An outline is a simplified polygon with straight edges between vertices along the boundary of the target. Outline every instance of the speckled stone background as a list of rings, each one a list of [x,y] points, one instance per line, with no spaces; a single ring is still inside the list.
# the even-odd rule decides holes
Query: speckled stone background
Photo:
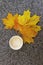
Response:
[[[0,65],[43,65],[43,0],[0,0]],[[41,16],[40,23],[39,24],[42,28],[42,29],[35,39],[35,40],[34,44],[25,44],[20,50],[16,51],[12,50],[9,46],[9,42],[8,44],[10,38],[12,37],[10,36],[17,35],[18,34],[19,35],[17,32],[13,30],[4,30],[4,25],[3,27],[2,20],[1,19],[7,16],[8,12],[11,12],[13,14],[17,13],[22,14],[24,10],[27,10],[28,9],[32,12],[31,15],[36,14]]]

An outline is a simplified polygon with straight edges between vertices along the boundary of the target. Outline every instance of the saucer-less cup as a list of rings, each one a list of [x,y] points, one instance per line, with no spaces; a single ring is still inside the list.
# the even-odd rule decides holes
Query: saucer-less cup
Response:
[[[22,48],[23,44],[23,40],[20,36],[16,35],[17,36],[12,36],[9,41],[9,46],[14,50],[18,50]]]

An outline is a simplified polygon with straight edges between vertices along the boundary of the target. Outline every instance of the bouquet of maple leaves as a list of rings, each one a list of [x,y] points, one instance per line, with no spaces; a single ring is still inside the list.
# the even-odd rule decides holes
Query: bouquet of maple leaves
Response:
[[[8,13],[7,17],[2,19],[3,21],[4,26],[5,24],[5,29],[15,29],[15,30],[20,32],[22,35],[22,39],[23,37],[24,42],[28,42],[29,43],[34,42],[34,39],[32,38],[37,37],[35,36],[39,33],[37,32],[41,30],[41,26],[37,25],[38,21],[39,23],[40,18],[41,17],[36,15],[36,14],[32,16],[30,16],[31,12],[28,10],[26,11],[24,11],[23,15],[21,15],[17,14],[13,15],[10,13]]]

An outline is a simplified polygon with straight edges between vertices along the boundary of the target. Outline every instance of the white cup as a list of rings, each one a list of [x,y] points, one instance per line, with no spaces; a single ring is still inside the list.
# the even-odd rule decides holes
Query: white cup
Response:
[[[12,36],[9,41],[9,43],[10,47],[14,50],[18,50],[22,48],[23,44],[23,40],[20,36],[16,35],[17,36]]]

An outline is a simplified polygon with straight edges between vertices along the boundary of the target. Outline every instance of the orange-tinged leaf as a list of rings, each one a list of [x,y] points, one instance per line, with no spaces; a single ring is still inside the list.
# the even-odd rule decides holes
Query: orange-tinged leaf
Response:
[[[28,26],[25,27],[23,26],[20,31],[24,40],[25,41],[29,42],[29,43],[34,41],[33,38],[34,37],[36,36],[38,32],[37,32],[31,27],[26,27]]]
[[[6,29],[12,29],[12,28],[16,30],[20,30],[19,31],[22,35],[22,37],[25,43],[26,42],[31,43],[32,42],[33,44],[34,40],[33,38],[36,37],[36,36],[41,29],[41,28],[42,27],[37,24],[40,20],[40,16],[37,16],[36,14],[32,16],[30,16],[31,12],[28,10],[26,11],[24,11],[23,15],[19,15],[17,14],[13,15],[10,13],[8,13],[7,17],[3,19],[1,20],[3,20],[3,24],[4,24]]]

